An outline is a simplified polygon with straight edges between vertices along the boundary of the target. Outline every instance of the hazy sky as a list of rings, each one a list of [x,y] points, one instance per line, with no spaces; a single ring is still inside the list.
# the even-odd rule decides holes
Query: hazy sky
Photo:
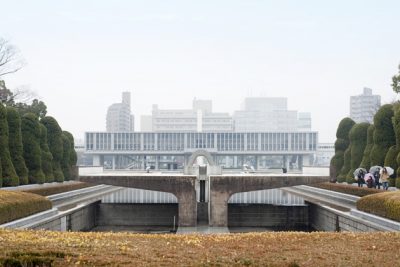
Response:
[[[245,96],[288,97],[289,109],[311,112],[313,129],[320,132],[320,142],[334,142],[338,121],[349,114],[349,97],[361,93],[364,86],[372,88],[374,93],[382,95],[382,103],[388,103],[396,98],[389,85],[400,61],[400,0],[357,0],[335,1],[307,0],[277,1],[236,0],[216,1],[144,1],[34,0],[0,0],[0,36],[9,40],[19,48],[27,64],[21,72],[4,77],[9,87],[27,86],[38,94],[48,107],[48,114],[55,117],[63,129],[72,132],[76,138],[82,138],[85,131],[104,131],[107,106],[121,100],[121,91],[131,91],[133,111],[138,129],[140,114],[150,114],[153,102],[161,108],[190,108],[193,97],[213,100],[214,110],[231,112],[238,109]]]

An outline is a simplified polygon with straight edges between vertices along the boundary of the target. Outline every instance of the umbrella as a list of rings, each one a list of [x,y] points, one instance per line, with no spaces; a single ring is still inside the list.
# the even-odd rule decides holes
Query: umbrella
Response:
[[[381,171],[379,170],[383,167],[379,166],[373,166],[369,169],[369,173],[375,173],[377,171]]]
[[[385,165],[385,167],[389,176],[393,175],[394,171],[394,169],[390,167],[386,167]]]
[[[367,173],[366,169],[362,168],[357,168],[354,172],[353,174],[355,178],[356,177],[361,173],[361,170],[364,174]]]
[[[365,173],[364,180],[366,182],[370,179],[374,179],[373,175],[371,173],[367,173],[366,175]]]

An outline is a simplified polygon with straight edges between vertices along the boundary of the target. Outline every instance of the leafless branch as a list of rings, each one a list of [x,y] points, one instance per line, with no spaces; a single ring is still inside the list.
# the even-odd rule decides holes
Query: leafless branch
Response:
[[[25,65],[21,57],[19,50],[14,46],[10,44],[7,40],[0,38],[0,77],[5,76],[5,75],[17,72],[19,70]]]

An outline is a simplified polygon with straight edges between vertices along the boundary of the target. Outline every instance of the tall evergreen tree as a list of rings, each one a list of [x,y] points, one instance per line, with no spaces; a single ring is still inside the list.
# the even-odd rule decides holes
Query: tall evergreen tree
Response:
[[[48,143],[50,151],[53,157],[52,165],[54,177],[56,182],[64,182],[64,175],[62,171],[61,166],[63,159],[63,148],[62,131],[59,125],[56,120],[52,117],[46,115],[41,121],[47,130]]]
[[[41,168],[41,160],[40,137],[40,126],[38,118],[34,113],[28,113],[23,115],[21,123],[21,129],[23,145],[24,157],[27,166],[29,171],[28,177],[30,183],[45,183],[45,176]]]
[[[373,146],[373,135],[375,128],[376,127],[372,124],[368,127],[367,134],[367,144],[364,151],[362,161],[360,165],[360,167],[365,168],[367,171],[371,167],[370,158],[371,151]]]
[[[390,104],[386,104],[381,107],[375,115],[374,120],[375,130],[373,136],[373,145],[370,156],[371,162],[371,166],[377,165],[379,166],[383,166],[386,155],[390,147],[396,144],[396,141],[392,122],[392,118],[394,115],[393,106]]]
[[[341,175],[340,170],[341,171],[344,165],[345,159],[345,152],[350,144],[349,137],[349,133],[351,129],[355,123],[352,119],[348,118],[343,118],[339,124],[336,134],[337,139],[335,142],[335,154],[331,160],[330,167],[330,174],[331,180],[335,181],[338,177],[340,182],[342,182],[345,180],[345,176],[347,173]],[[347,157],[351,153],[347,152]]]
[[[11,107],[7,107],[7,118],[9,130],[9,145],[10,155],[16,172],[19,177],[19,184],[23,185],[28,184],[28,170],[26,166],[25,161],[23,157],[23,150],[21,130],[21,120],[20,116],[18,112],[15,108]]]
[[[70,147],[71,145],[69,139],[65,133],[63,131],[62,135],[63,147],[63,158],[61,164],[61,165],[65,180],[69,180],[71,179],[70,160]]]
[[[40,125],[40,138],[41,158],[41,163],[43,174],[44,172],[46,182],[54,182],[54,177],[52,165],[53,157],[49,149],[47,137],[47,129],[41,122]]]
[[[19,179],[11,159],[9,148],[9,134],[7,118],[7,112],[5,107],[0,103],[0,156],[2,167],[2,186],[15,186],[19,185]]]
[[[359,123],[354,125],[349,133],[350,142],[351,156],[351,160],[350,169],[347,175],[346,179],[348,183],[354,183],[354,176],[353,174],[356,169],[359,168],[363,157],[363,153],[367,144],[367,134],[370,123]]]
[[[75,149],[74,140],[73,136],[70,132],[66,131],[63,131],[63,134],[66,135],[69,140],[70,144],[69,163],[70,167],[71,179],[76,179],[77,177],[76,167],[77,159],[77,155]]]

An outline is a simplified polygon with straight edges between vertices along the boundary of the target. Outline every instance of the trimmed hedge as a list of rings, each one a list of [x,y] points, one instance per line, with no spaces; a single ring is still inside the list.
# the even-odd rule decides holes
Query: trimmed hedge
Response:
[[[21,131],[21,118],[18,112],[15,108],[11,107],[7,107],[7,118],[9,130],[9,149],[11,158],[16,172],[19,177],[19,184],[22,185],[28,184],[28,170],[26,166],[25,161],[23,157],[23,147]]]
[[[48,146],[47,135],[47,129],[41,122],[40,125],[40,138],[41,158],[41,164],[42,170],[45,176],[45,181],[49,183],[54,181],[54,177],[52,165],[53,157],[50,151]]]
[[[0,224],[6,223],[17,219],[21,218],[43,211],[53,208],[50,201],[44,197],[34,194],[16,191],[12,191],[0,190]]]
[[[387,154],[386,154],[384,166],[389,166],[393,168],[394,169],[394,173],[389,179],[389,185],[391,186],[395,186],[395,182],[396,172],[398,167],[397,163],[396,158],[400,151],[397,147],[397,145],[395,145],[391,147],[390,148]]]
[[[13,164],[11,158],[9,148],[9,136],[7,119],[7,115],[6,108],[0,102],[0,155],[2,167],[2,180],[0,177],[0,186],[15,186],[19,185],[19,179],[16,172]]]
[[[391,192],[386,192],[363,197],[357,201],[357,209],[380,216],[400,222],[400,191],[395,191]]]
[[[54,177],[56,182],[64,182],[64,175],[62,171],[61,166],[63,158],[63,148],[62,131],[57,121],[53,117],[47,116],[40,121],[47,129],[48,145],[53,158],[52,164]]]
[[[362,197],[368,195],[375,194],[383,192],[383,190],[371,188],[363,187],[359,187],[351,185],[346,184],[342,184],[325,182],[326,183],[322,183],[311,185],[309,186],[312,186],[323,189],[349,194]]]
[[[396,144],[396,141],[392,121],[392,117],[394,116],[393,105],[387,104],[382,106],[374,116],[374,120],[375,130],[373,136],[373,140],[374,144],[372,148],[370,156],[371,162],[371,166],[377,165],[380,166],[384,165],[385,157],[390,147]]]
[[[43,196],[47,196],[61,193],[84,188],[94,186],[94,185],[82,182],[75,182],[77,183],[67,184],[61,184],[45,186],[43,188],[25,189],[21,190],[21,191],[35,194]]]
[[[40,137],[40,125],[38,119],[36,115],[32,113],[26,113],[22,118],[21,128],[23,144],[24,156],[25,161],[29,171],[29,182],[34,184],[38,183],[40,184],[45,182],[45,176],[42,170],[41,165],[41,160]]]
[[[338,182],[346,182],[347,175],[351,167],[351,147],[349,146],[346,150],[344,154],[344,163],[342,168],[337,178],[338,178]]]
[[[70,167],[71,179],[77,179],[78,177],[76,170],[77,156],[75,149],[74,140],[73,136],[70,132],[66,131],[63,131],[63,133],[69,140],[70,144],[69,161]]]
[[[367,132],[370,125],[369,123],[358,123],[353,126],[349,134],[350,141],[351,159],[350,169],[348,173],[346,179],[349,184],[355,182],[353,173],[359,167],[363,157],[363,153],[365,149],[367,142]]]
[[[371,166],[370,156],[373,145],[373,135],[375,128],[376,127],[372,124],[368,127],[367,134],[367,144],[364,151],[362,161],[360,165],[360,167],[365,168],[365,169],[369,170]]]
[[[71,179],[70,152],[71,148],[71,144],[69,139],[65,133],[63,131],[62,135],[63,147],[63,156],[61,164],[62,171],[65,179],[67,181]]]
[[[345,118],[340,121],[336,134],[337,139],[335,142],[335,154],[331,160],[330,165],[330,177],[331,181],[335,181],[342,169],[344,164],[344,154],[349,145],[349,133],[351,129],[355,123],[351,118]]]

